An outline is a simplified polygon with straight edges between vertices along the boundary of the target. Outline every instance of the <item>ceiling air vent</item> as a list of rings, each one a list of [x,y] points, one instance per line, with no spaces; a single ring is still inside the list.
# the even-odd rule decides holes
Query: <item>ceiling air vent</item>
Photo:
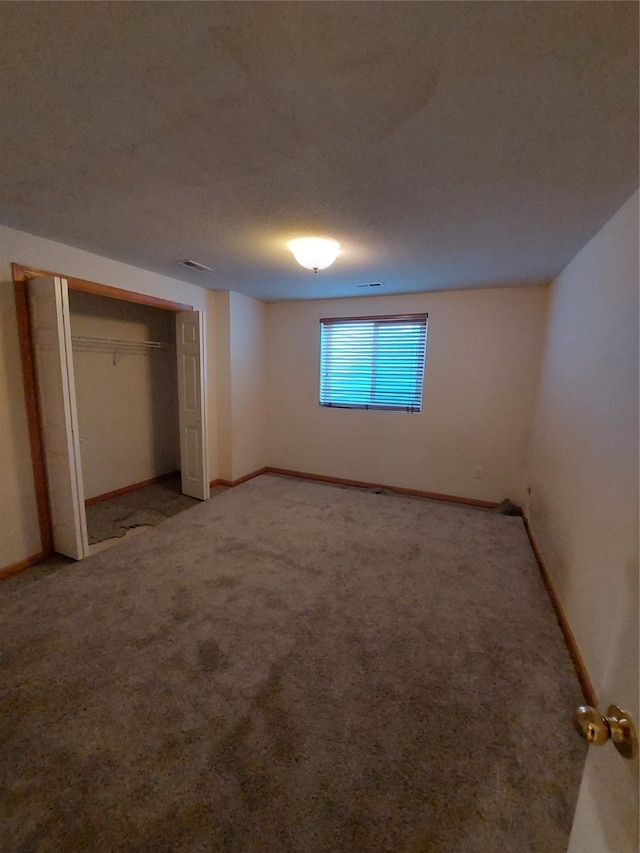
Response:
[[[181,265],[199,271],[213,271],[212,268],[193,260],[187,259],[189,260],[180,261]]]
[[[377,282],[373,283],[369,283],[359,284],[355,286],[358,288],[380,288],[383,286],[381,282]]]

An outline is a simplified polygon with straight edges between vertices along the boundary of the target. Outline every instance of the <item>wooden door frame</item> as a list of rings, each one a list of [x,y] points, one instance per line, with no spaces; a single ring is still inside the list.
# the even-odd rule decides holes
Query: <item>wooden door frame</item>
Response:
[[[58,277],[66,280],[69,289],[176,312],[193,310],[193,306],[66,275],[61,273],[40,269],[12,262],[12,272],[20,354],[29,440],[39,529],[41,540],[41,551],[38,555],[42,561],[54,554],[48,484],[46,473],[40,411],[38,396],[28,291],[28,279],[40,277]]]

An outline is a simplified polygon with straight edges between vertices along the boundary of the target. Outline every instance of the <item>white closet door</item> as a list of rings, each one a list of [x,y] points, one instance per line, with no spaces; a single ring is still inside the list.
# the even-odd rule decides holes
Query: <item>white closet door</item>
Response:
[[[194,311],[187,311],[176,314],[176,343],[178,367],[179,414],[182,493],[203,500],[209,499],[210,495],[206,447],[206,433],[204,371],[205,358],[204,337],[204,320],[202,312]]]
[[[69,316],[67,280],[56,277],[31,279],[28,290],[39,404],[52,525],[54,551],[75,559],[83,559],[89,553],[83,489]]]

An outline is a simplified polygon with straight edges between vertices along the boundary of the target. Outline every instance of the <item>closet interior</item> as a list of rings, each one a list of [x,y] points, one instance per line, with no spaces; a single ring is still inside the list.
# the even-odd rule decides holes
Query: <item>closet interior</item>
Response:
[[[122,514],[132,510],[133,504],[124,502],[114,493],[129,491],[131,487],[179,471],[180,453],[176,351],[175,312],[79,291],[69,291],[69,311],[83,488],[87,507],[96,506],[95,510],[87,512],[89,543],[94,543],[105,537],[105,514],[112,514],[117,523],[118,505],[108,506],[111,502],[120,500]],[[140,490],[139,502],[151,499],[150,511],[162,516],[163,510],[154,508],[153,500],[162,500],[162,489]],[[179,480],[167,480],[166,488],[187,501],[180,493]]]

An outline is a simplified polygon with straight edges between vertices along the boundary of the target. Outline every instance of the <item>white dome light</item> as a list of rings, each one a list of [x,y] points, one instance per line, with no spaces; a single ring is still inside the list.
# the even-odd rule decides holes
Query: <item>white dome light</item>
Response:
[[[299,264],[309,270],[317,271],[329,267],[336,259],[340,246],[338,242],[329,238],[310,237],[294,239],[287,244]]]

